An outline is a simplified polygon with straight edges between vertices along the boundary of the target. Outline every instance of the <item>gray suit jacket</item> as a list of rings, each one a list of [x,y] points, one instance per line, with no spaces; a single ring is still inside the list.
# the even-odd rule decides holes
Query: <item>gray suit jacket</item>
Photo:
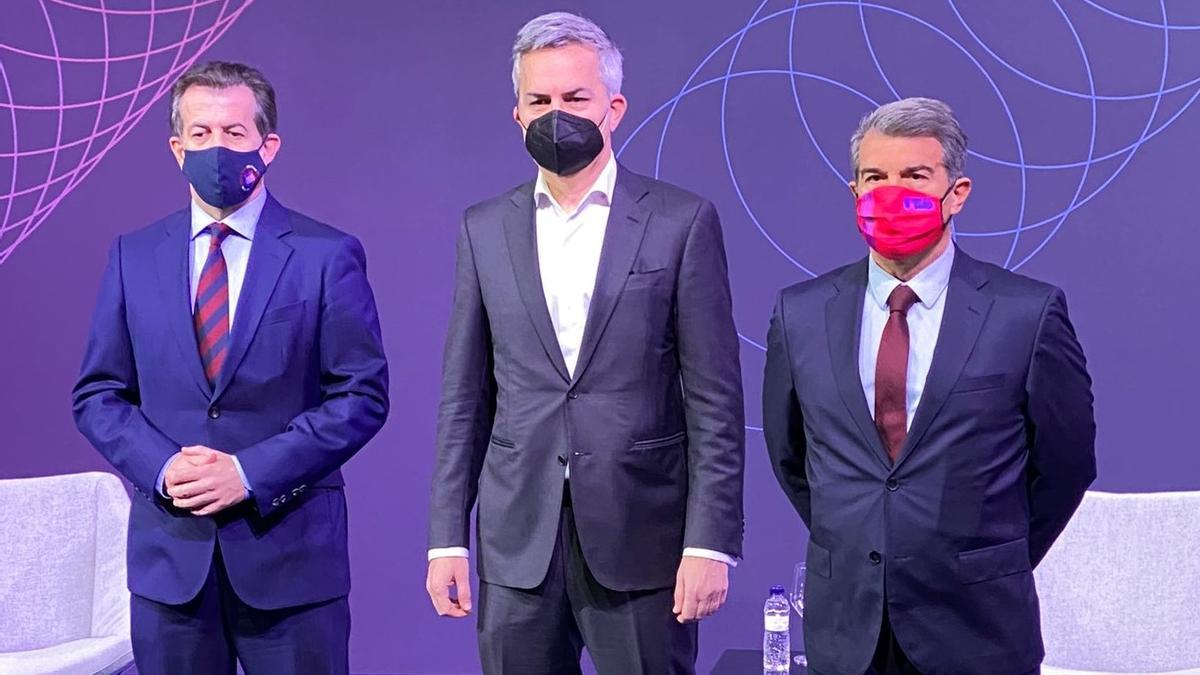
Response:
[[[959,251],[954,260],[941,329],[919,406],[897,462],[891,463],[869,412],[858,371],[858,342],[868,273],[866,259],[781,292],[771,325],[763,394],[765,436],[777,477],[810,531],[805,632],[811,671],[824,673],[865,672],[875,648],[885,604],[896,637],[915,667],[927,674],[1016,673],[1035,669],[1043,654],[1033,570],[1068,521],[1095,476],[1093,402],[1084,355],[1069,321],[1063,291],[973,259]]]
[[[546,305],[538,266],[533,182],[468,209],[459,232],[455,297],[446,348],[428,543],[431,548],[468,545],[470,512],[477,500],[478,574],[486,582],[517,588],[537,587],[546,574],[557,535],[567,462],[576,521],[583,554],[594,577],[607,588],[620,591],[672,587],[683,547],[702,547],[740,557],[743,526],[744,417],[738,340],[732,319],[726,260],[718,217],[712,203],[675,187],[622,169],[618,173],[598,273],[574,378],[569,378]]]

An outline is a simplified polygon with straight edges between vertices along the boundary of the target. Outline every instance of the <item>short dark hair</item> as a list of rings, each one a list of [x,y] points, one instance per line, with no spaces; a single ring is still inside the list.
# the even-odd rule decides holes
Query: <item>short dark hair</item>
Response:
[[[210,61],[190,68],[176,81],[172,88],[170,114],[170,123],[172,131],[175,135],[181,135],[183,131],[180,110],[180,102],[183,95],[191,86],[202,86],[220,89],[242,85],[249,87],[255,96],[257,107],[255,115],[255,123],[261,137],[277,131],[277,112],[275,91],[271,84],[259,70],[241,63],[217,61]]]

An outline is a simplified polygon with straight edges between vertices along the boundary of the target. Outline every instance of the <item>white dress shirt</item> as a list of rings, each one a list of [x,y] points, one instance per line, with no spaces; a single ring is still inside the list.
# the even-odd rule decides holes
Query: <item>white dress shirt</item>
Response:
[[[221,243],[221,251],[226,263],[228,286],[228,306],[229,325],[232,333],[239,298],[243,286],[257,224],[265,204],[267,192],[265,188],[221,222],[233,231]],[[212,236],[208,228],[217,221],[192,200],[191,205],[191,242],[189,251],[190,293],[193,313],[199,281],[207,259]],[[158,484],[161,496],[169,498],[164,489],[164,480],[167,469],[176,457],[172,456],[163,466],[158,477]],[[248,495],[251,491],[251,487],[237,457],[233,456],[233,461]]]
[[[617,167],[615,158],[611,158],[576,208],[568,213],[551,194],[543,174],[539,171],[534,190],[536,209],[536,236],[539,267],[546,304],[569,375],[573,377],[581,346],[589,308],[594,289],[615,186]]]
[[[229,304],[229,319],[231,330],[234,323],[239,299],[259,218],[264,207],[267,193],[265,189],[221,222],[233,231],[222,243],[221,248],[227,267]],[[212,238],[207,228],[217,222],[200,208],[193,199],[191,206],[191,246],[189,258],[190,272],[190,287],[193,309],[197,290]]]
[[[615,157],[611,157],[576,209],[568,211],[551,195],[543,173],[539,171],[534,187],[536,239],[540,274],[547,308],[569,375],[574,376],[599,266],[616,181],[617,165]],[[737,560],[723,553],[705,549],[685,548],[682,555],[712,559],[736,566]],[[440,557],[465,557],[469,552],[464,546],[429,550],[429,559]],[[570,465],[565,468],[565,478],[570,479]]]
[[[906,283],[897,279],[880,267],[872,255],[868,264],[868,281],[864,301],[860,338],[859,359],[860,378],[872,418],[875,414],[875,379],[878,352],[885,326],[890,315],[887,300],[892,291],[903,282],[914,291],[920,300],[906,312],[909,331],[909,348],[906,390],[907,428],[911,425],[922,395],[939,335],[956,247],[950,245],[935,261]]]

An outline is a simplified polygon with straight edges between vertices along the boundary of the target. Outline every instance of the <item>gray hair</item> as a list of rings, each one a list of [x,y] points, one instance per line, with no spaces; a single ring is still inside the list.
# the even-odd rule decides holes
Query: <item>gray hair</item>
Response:
[[[251,89],[256,99],[255,123],[261,137],[277,131],[277,113],[275,92],[272,86],[262,73],[253,67],[240,63],[213,61],[191,67],[174,83],[171,94],[170,121],[172,132],[177,136],[182,135],[183,130],[180,109],[181,98],[190,87],[199,86],[221,89],[243,85]]]
[[[885,104],[863,117],[851,140],[851,161],[856,179],[859,171],[859,156],[862,139],[872,129],[892,137],[932,137],[940,142],[943,152],[943,164],[952,181],[963,176],[967,147],[967,137],[961,128],[950,107],[942,101],[928,98],[913,97]]]
[[[532,19],[519,30],[512,51],[512,78],[515,94],[519,94],[520,57],[536,50],[561,47],[571,44],[578,44],[594,48],[599,55],[601,79],[610,96],[620,93],[623,77],[623,59],[620,51],[605,32],[591,20],[566,12],[551,12]]]

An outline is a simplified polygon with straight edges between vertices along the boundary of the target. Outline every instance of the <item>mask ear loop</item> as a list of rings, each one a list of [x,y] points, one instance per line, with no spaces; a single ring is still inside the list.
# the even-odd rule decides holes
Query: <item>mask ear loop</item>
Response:
[[[269,163],[261,155],[263,148],[265,148],[265,143],[267,139],[265,134],[259,146],[255,152],[258,153],[260,161],[262,161],[264,167],[269,167]]]
[[[959,179],[954,179],[946,191],[939,200],[939,209],[943,203],[944,205],[944,201],[951,193],[955,188]],[[952,216],[943,221],[943,229],[952,226]]]
[[[603,131],[603,126],[606,121],[608,116],[611,111],[611,99],[610,104],[601,120],[596,124],[597,128]]]

